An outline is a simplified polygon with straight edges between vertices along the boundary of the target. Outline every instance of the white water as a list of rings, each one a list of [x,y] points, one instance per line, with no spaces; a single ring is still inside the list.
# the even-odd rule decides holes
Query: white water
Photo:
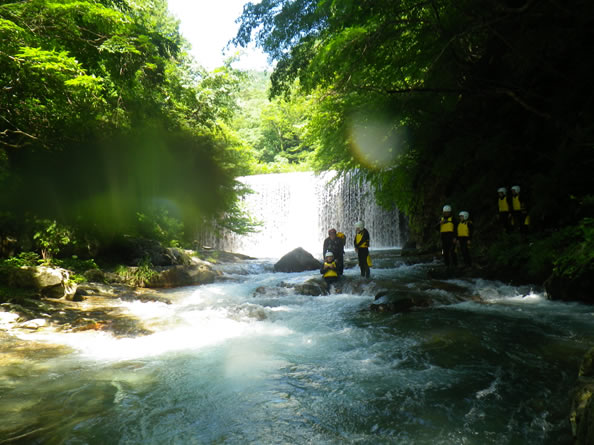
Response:
[[[397,255],[378,251],[373,281],[361,281],[356,267],[345,270],[345,292],[316,297],[301,295],[282,283],[302,283],[316,273],[272,273],[272,261],[265,260],[222,266],[223,280],[214,284],[162,292],[171,302],[110,301],[126,315],[139,318],[152,335],[116,337],[109,332],[91,331],[77,333],[9,332],[21,340],[3,339],[3,365],[0,372],[0,443],[45,444],[247,444],[343,444],[568,444],[569,393],[576,380],[580,357],[594,343],[593,308],[581,305],[550,302],[538,291],[482,280],[452,280],[441,282],[426,278],[427,265],[406,266]],[[401,314],[375,314],[368,310],[380,280],[390,277],[413,289],[426,288],[428,293],[451,294],[448,283],[482,299],[482,303],[471,301]],[[51,353],[45,347],[28,352],[20,342],[67,345],[71,352]]]
[[[322,256],[322,245],[329,229],[334,228],[345,233],[347,237],[347,248],[353,245],[354,223],[362,219],[371,235],[371,247],[399,247],[403,240],[397,210],[388,211],[375,204],[371,187],[367,184],[361,185],[349,176],[345,178],[335,178],[335,173],[331,172],[319,175],[309,172],[289,173],[248,176],[239,179],[256,192],[244,198],[244,208],[255,218],[263,224],[258,233],[242,236],[226,233],[221,241],[207,237],[204,243],[225,250],[257,257],[279,257],[300,246],[318,258]]]

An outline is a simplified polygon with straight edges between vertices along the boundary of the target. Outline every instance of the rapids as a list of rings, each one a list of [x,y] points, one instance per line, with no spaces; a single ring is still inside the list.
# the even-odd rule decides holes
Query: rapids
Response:
[[[372,313],[369,309],[381,277],[392,277],[412,288],[423,286],[429,292],[448,292],[448,286],[431,287],[428,271],[437,264],[405,264],[397,251],[371,250],[376,264],[370,281],[360,282],[357,267],[345,269],[345,285],[342,292],[316,297],[297,294],[288,284],[302,283],[318,273],[273,273],[273,258],[219,266],[225,275],[214,284],[160,291],[171,302],[111,301],[123,312],[142,321],[148,335],[117,337],[106,331],[62,332],[50,329],[31,331],[13,329],[8,321],[0,325],[1,364],[0,373],[0,444],[445,444],[571,444],[569,417],[571,390],[576,381],[581,356],[594,342],[594,308],[578,304],[548,301],[539,290],[490,281],[460,278],[444,282],[465,288],[480,299],[397,314]]]

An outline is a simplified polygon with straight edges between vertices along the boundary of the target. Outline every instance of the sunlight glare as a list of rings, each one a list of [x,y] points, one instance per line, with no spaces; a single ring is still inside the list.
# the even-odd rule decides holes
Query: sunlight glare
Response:
[[[350,129],[350,146],[352,154],[360,163],[369,168],[375,169],[379,169],[387,167],[393,164],[400,155],[404,153],[405,147],[405,135],[406,131],[404,128],[395,126],[395,121],[387,116],[363,114],[364,113],[354,114],[351,120]]]

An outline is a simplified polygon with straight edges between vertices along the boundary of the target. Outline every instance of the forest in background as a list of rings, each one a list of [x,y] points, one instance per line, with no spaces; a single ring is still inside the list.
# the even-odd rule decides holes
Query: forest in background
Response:
[[[241,188],[234,178],[247,174],[304,169],[356,172],[376,186],[376,199],[386,207],[396,206],[408,216],[413,238],[427,248],[437,247],[436,221],[444,204],[469,211],[477,229],[475,249],[494,267],[526,280],[542,281],[554,273],[572,293],[582,293],[568,283],[585,281],[594,272],[593,167],[594,124],[589,52],[594,32],[594,5],[584,0],[561,3],[545,0],[441,1],[267,0],[246,6],[235,42],[246,46],[252,39],[268,53],[275,67],[271,74],[237,72],[228,64],[208,73],[193,61],[164,0],[34,1],[0,3],[0,227],[3,256],[36,255],[45,262],[67,257],[92,258],[123,235],[155,239],[168,246],[191,246],[197,231],[225,228],[239,232],[253,230],[253,220],[240,209]],[[528,237],[501,234],[496,219],[497,187],[520,185],[533,223]]]
[[[594,182],[591,172],[594,165],[594,106],[589,49],[594,38],[594,4],[588,1],[518,0],[463,1],[377,0],[264,0],[246,5],[234,43],[244,45],[253,40],[277,62],[271,77],[271,95],[283,97],[308,96],[311,104],[305,140],[313,151],[313,166],[319,170],[358,171],[376,186],[378,201],[387,207],[395,205],[408,216],[413,237],[420,245],[437,245],[435,226],[444,204],[469,212],[477,230],[477,245],[490,266],[518,279],[541,282],[552,275],[581,297],[592,301],[590,278],[594,269]],[[497,188],[520,185],[531,220],[530,235],[504,234],[497,223]]]

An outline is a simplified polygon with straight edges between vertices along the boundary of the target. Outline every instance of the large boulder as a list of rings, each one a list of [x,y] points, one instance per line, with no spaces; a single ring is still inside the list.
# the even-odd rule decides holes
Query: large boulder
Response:
[[[76,284],[70,280],[69,273],[67,270],[59,268],[53,268],[42,266],[22,266],[24,267],[6,269],[3,275],[3,277],[8,286],[16,288],[33,289],[41,296],[49,298],[64,298],[72,300],[76,293]]]
[[[320,269],[322,264],[309,253],[300,247],[284,255],[274,266],[274,271],[279,272],[299,272]]]
[[[154,288],[171,288],[175,287],[207,284],[214,283],[217,273],[210,268],[204,265],[194,265],[188,266],[180,265],[163,268],[158,268],[158,273],[151,277],[147,284],[147,287]]]

